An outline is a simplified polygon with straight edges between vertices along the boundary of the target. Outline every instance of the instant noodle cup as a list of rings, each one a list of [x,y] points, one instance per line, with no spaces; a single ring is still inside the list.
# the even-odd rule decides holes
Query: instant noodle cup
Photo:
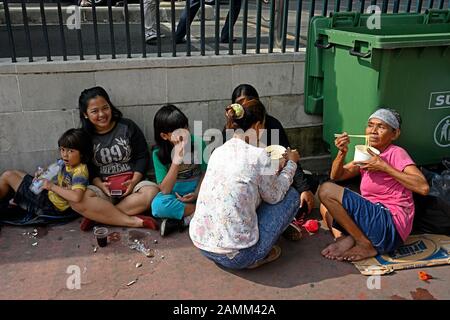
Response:
[[[361,162],[369,160],[372,156],[368,151],[369,148],[374,154],[379,155],[380,153],[381,152],[377,149],[373,147],[365,145],[356,145],[355,147],[354,160],[356,162]]]
[[[269,155],[272,160],[278,160],[282,158],[283,158],[283,154],[286,152],[286,148],[280,145],[270,145],[265,148],[266,151]]]

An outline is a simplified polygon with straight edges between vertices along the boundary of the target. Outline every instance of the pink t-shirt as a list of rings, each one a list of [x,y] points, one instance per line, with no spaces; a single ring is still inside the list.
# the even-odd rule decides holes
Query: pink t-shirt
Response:
[[[366,170],[360,170],[362,179],[360,187],[362,196],[373,203],[379,202],[389,209],[392,215],[394,224],[397,231],[404,241],[410,234],[412,228],[414,213],[414,204],[412,192],[406,188],[399,182],[389,175],[384,172],[369,172]],[[379,157],[397,170],[402,171],[409,165],[415,165],[412,159],[404,149],[398,146],[390,144]]]

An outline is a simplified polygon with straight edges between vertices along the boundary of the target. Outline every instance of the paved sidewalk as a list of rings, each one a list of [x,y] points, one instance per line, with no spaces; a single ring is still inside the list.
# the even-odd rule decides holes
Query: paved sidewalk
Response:
[[[33,231],[34,227],[3,227],[0,233],[0,299],[283,299],[450,299],[450,289],[448,285],[450,270],[448,266],[423,269],[436,278],[427,283],[418,279],[418,270],[405,270],[381,278],[381,289],[368,290],[366,277],[361,275],[352,264],[325,260],[320,254],[320,250],[332,240],[324,228],[319,233],[305,238],[298,242],[289,242],[283,239],[279,242],[283,251],[279,260],[255,270],[229,271],[220,268],[205,258],[193,247],[187,232],[174,234],[162,239],[157,232],[140,229],[109,228],[121,234],[121,240],[112,243],[94,253],[95,241],[91,232],[80,232],[79,219],[68,224],[49,228],[38,228],[36,237],[26,234]],[[130,230],[136,236],[147,234],[156,255],[151,259],[127,247],[127,236]],[[66,285],[69,276],[66,272],[69,266],[79,266],[81,273],[81,290],[69,290]],[[141,267],[136,268],[136,263],[142,263]],[[133,280],[137,281],[128,286]]]

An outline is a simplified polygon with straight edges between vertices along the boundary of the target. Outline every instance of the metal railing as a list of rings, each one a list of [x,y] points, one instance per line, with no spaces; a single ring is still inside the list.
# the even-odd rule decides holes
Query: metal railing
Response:
[[[75,59],[84,60],[86,55],[93,56],[98,60],[106,58],[116,59],[121,55],[129,59],[135,56],[146,57],[176,56],[180,55],[191,56],[194,52],[199,55],[246,54],[250,52],[261,53],[278,51],[283,53],[288,50],[297,52],[306,42],[308,20],[315,15],[326,15],[333,11],[352,11],[365,12],[368,6],[378,5],[383,13],[420,12],[429,8],[450,8],[450,0],[345,0],[228,0],[227,5],[216,0],[213,10],[215,20],[206,22],[205,15],[206,9],[205,0],[200,0],[199,33],[197,25],[186,24],[186,42],[178,45],[175,38],[176,18],[177,7],[175,0],[163,3],[170,22],[161,22],[160,9],[160,1],[156,0],[156,14],[157,38],[155,44],[150,46],[146,43],[145,32],[144,1],[140,0],[138,4],[130,4],[125,0],[119,9],[113,6],[112,0],[107,0],[107,5],[100,8],[104,18],[98,21],[99,6],[93,0],[91,7],[83,8],[82,12],[86,18],[89,13],[91,18],[84,21],[75,21],[75,28],[69,29],[67,8],[58,0],[51,7],[40,0],[38,7],[22,0],[14,3],[10,0],[2,0],[3,10],[0,6],[0,23],[3,15],[4,19],[0,27],[0,58],[9,58],[14,63],[20,58],[26,57],[30,63],[37,57],[46,57],[47,61]],[[233,20],[231,9],[234,1],[242,1],[240,18],[235,26],[229,22],[229,41],[227,45],[220,42],[220,31],[221,17],[227,10],[230,12],[229,21]],[[30,23],[29,10],[39,11],[40,18]],[[123,21],[115,21],[114,14],[119,10],[123,12]],[[130,21],[130,7],[139,14]],[[184,9],[189,14],[191,0],[187,0]],[[55,17],[50,24],[47,18],[51,11]],[[239,43],[232,41],[237,34],[240,39]],[[75,14],[80,8],[72,5]],[[163,40],[160,35],[164,32],[167,37]],[[12,20],[12,9],[15,15]]]

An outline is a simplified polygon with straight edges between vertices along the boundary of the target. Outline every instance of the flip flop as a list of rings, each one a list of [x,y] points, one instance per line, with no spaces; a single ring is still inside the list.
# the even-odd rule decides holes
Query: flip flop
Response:
[[[247,269],[254,269],[259,267],[263,265],[271,262],[279,258],[281,254],[281,249],[278,245],[274,245],[271,249],[269,253],[265,258],[255,262],[255,263],[247,267]]]

